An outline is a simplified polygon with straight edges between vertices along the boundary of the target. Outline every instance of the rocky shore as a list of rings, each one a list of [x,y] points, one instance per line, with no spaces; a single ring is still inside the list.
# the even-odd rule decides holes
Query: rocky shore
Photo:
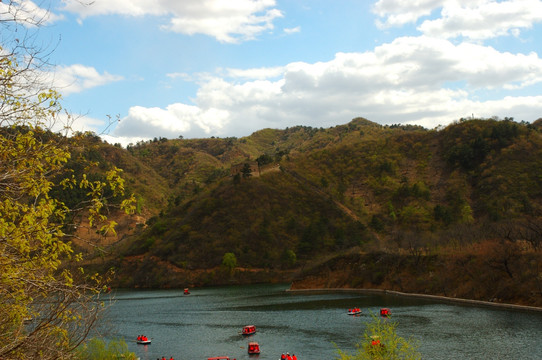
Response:
[[[542,312],[542,307],[531,306],[511,304],[477,300],[459,298],[455,298],[437,295],[420,294],[400,292],[399,291],[380,289],[364,289],[342,288],[335,288],[293,289],[291,288],[285,291],[296,293],[306,293],[329,292],[353,292],[365,294],[382,294],[403,297],[408,297],[434,300],[442,302],[465,304],[469,305],[480,306],[494,307],[517,310]]]

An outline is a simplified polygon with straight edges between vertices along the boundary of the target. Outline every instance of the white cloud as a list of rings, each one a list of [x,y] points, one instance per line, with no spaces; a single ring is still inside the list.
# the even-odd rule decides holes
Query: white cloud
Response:
[[[149,140],[149,138],[145,137],[136,136],[132,137],[119,137],[108,135],[100,135],[100,138],[110,144],[120,144],[125,147],[126,147],[131,144],[133,145],[139,143],[137,142],[144,141],[142,142]]]
[[[400,26],[409,23],[414,23],[421,17],[429,15],[433,10],[442,6],[445,1],[441,0],[416,0],[412,1],[396,0],[378,0],[373,7],[373,12],[379,16],[386,19],[384,23],[378,22],[379,27]]]
[[[292,28],[285,28],[284,31],[286,34],[290,34],[297,33],[301,31],[301,27],[299,26]]]
[[[542,22],[542,1],[538,0],[513,0],[504,2],[488,1],[460,6],[457,4],[445,6],[442,11],[441,18],[434,20],[425,20],[418,28],[423,34],[446,38],[455,38],[460,36],[475,40],[480,40],[509,35],[519,36],[520,29],[526,29],[531,28],[533,23]]]
[[[98,86],[102,86],[109,83],[119,81],[123,79],[121,76],[110,74],[106,72],[100,74],[95,68],[78,64],[68,66],[61,66],[56,68],[54,73],[49,75],[52,79],[53,87],[57,88],[65,96]]]
[[[162,26],[162,28],[169,31],[191,35],[196,34],[204,34],[216,38],[219,42],[234,43],[253,39],[264,31],[273,29],[273,21],[283,16],[281,11],[275,8],[275,0],[230,0],[226,1],[214,0],[96,0],[90,5],[84,6],[77,0],[64,0],[64,10],[78,14],[83,19],[89,16],[116,14],[128,16],[142,16],[146,15],[159,16],[165,16],[169,18],[169,23]]]
[[[89,2],[77,0],[62,0],[64,5],[62,10],[78,14],[83,19],[92,16],[117,14],[129,16],[158,15],[163,15],[168,13],[167,6],[167,1],[159,0],[96,0]]]
[[[324,127],[346,122],[353,117],[362,116],[383,123],[415,122],[431,128],[474,113],[480,116],[509,116],[534,121],[542,112],[540,97],[514,96],[513,89],[542,83],[542,60],[536,53],[526,54],[501,53],[490,47],[465,43],[456,45],[447,40],[424,37],[403,37],[364,53],[338,53],[332,61],[312,63],[298,62],[281,67],[266,69],[229,70],[229,76],[235,76],[231,82],[225,78],[211,77],[202,82],[192,105],[172,104],[165,109],[133,107],[114,132],[114,136],[134,136],[145,133],[150,137],[174,137],[243,136],[262,128],[282,128],[302,124]],[[507,90],[510,96],[498,101],[479,101],[476,94],[480,91],[488,92]]]
[[[177,103],[168,106],[166,109],[156,108],[147,108],[139,106],[135,106],[129,109],[128,115],[120,121],[113,134],[116,137],[127,137],[127,138],[140,137],[143,133],[145,138],[162,137],[175,137],[189,133],[193,133],[202,137],[211,132],[220,130],[227,122],[228,114],[226,110],[211,108],[204,109],[194,106]]]
[[[32,1],[28,0],[20,0],[18,1],[9,1],[6,3],[0,1],[0,22],[16,20],[19,23],[27,27],[34,27],[34,26],[50,24],[63,19],[63,16],[55,14],[48,9],[41,8],[41,7]]]
[[[199,33],[215,37],[218,41],[226,43],[235,43],[240,41],[251,40],[264,31],[273,29],[273,21],[277,18],[282,17],[282,13],[276,9],[269,9],[276,4],[273,0],[238,0],[222,1],[216,0],[203,2],[196,0],[190,7],[180,6],[176,6],[173,17],[168,25],[163,26],[162,28],[175,32],[191,35]]]
[[[455,119],[462,117],[470,117],[472,114],[476,117],[490,117],[495,116],[502,117],[512,117],[518,120],[533,121],[539,118],[542,111],[542,96],[521,96],[515,97],[509,96],[502,99],[486,101],[475,101],[467,99],[454,103],[456,116]],[[446,116],[428,116],[418,118],[406,122],[419,125],[429,128],[433,128],[439,125],[447,125],[452,119]]]
[[[264,68],[242,69],[227,69],[227,75],[234,78],[257,79],[261,80],[265,79],[274,78],[282,75],[284,71],[284,67],[274,67],[270,68]]]
[[[507,35],[519,36],[521,29],[530,29],[534,23],[542,22],[542,0],[507,0],[503,1],[493,0],[421,0],[413,1],[391,0],[378,0],[372,9],[382,20],[377,20],[377,25],[383,28],[403,25],[409,23],[415,23],[423,17],[427,17],[440,8],[440,17],[423,21],[417,29],[426,35],[434,37],[449,38],[463,37],[475,40],[480,40]]]

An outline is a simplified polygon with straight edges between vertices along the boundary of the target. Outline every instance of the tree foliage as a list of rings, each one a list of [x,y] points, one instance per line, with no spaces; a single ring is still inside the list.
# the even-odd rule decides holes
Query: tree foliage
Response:
[[[70,265],[81,261],[81,255],[74,252],[65,230],[77,214],[86,214],[90,225],[103,233],[113,230],[114,222],[108,220],[106,214],[111,196],[124,196],[124,183],[120,169],[115,168],[106,173],[104,181],[91,181],[84,175],[78,180],[64,168],[70,157],[71,140],[47,130],[59,121],[61,114],[60,95],[40,82],[35,60],[28,60],[29,52],[19,53],[22,45],[10,49],[0,47],[0,170],[0,285],[0,300],[2,307],[0,314],[0,359],[65,359],[75,356],[74,350],[86,338],[102,307],[100,295],[104,289],[106,276],[84,272],[80,267],[74,271]],[[53,186],[60,186],[66,192],[76,188],[84,190],[85,198],[70,209],[61,201],[50,196]],[[133,210],[131,198],[119,202],[119,207],[129,212]],[[10,1],[8,9],[16,16],[22,13],[16,12],[19,3]],[[4,18],[2,25],[6,28],[9,21]],[[19,60],[29,61],[20,65]]]
[[[229,182],[224,182],[208,192],[203,192],[194,200],[175,207],[169,212],[148,222],[148,226],[133,243],[119,246],[131,247],[117,251],[132,255],[142,254],[146,252],[177,265],[192,268],[210,268],[222,265],[224,253],[234,253],[239,266],[276,269],[292,267],[319,251],[337,251],[361,244],[366,239],[366,229],[362,224],[344,217],[340,210],[325,197],[315,196],[306,189],[300,188],[294,180],[278,172],[274,172],[233,185]]]
[[[246,163],[245,163],[241,171],[243,178],[248,178],[252,176],[252,170],[250,164]]]
[[[106,341],[98,338],[94,338],[89,341],[77,349],[77,358],[83,360],[107,360],[114,359],[135,360],[137,359],[135,353],[129,351],[126,342],[122,340],[114,340],[106,342]]]
[[[236,266],[237,268],[237,259],[234,253],[228,252],[229,253],[225,253],[223,257],[222,264],[231,274],[235,268]]]
[[[421,355],[417,349],[417,342],[411,339],[406,339],[398,335],[396,331],[398,323],[394,322],[387,318],[379,318],[372,314],[372,321],[366,324],[366,328],[362,338],[361,342],[356,345],[357,349],[356,354],[349,354],[343,351],[339,350],[337,359],[342,360],[417,360],[421,359]]]

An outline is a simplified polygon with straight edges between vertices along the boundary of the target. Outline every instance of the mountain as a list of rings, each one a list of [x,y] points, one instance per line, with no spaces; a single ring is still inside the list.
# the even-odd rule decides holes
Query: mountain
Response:
[[[372,287],[538,305],[542,306],[542,280],[540,273],[542,238],[542,119],[531,124],[510,119],[462,119],[446,127],[431,130],[409,125],[382,126],[362,118],[356,118],[347,124],[325,129],[300,126],[280,130],[264,129],[244,138],[174,139],[160,138],[122,148],[105,143],[90,135],[84,153],[105,168],[113,165],[123,169],[128,189],[138,196],[138,216],[118,218],[118,235],[100,243],[105,252],[87,266],[99,268],[116,267],[118,286],[141,287],[163,287],[267,281],[294,281],[295,287]]]

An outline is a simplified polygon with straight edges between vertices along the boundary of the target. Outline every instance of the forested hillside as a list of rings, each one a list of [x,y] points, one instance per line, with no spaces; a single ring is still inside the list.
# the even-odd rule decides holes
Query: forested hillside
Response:
[[[104,267],[115,266],[119,286],[177,286],[264,281],[295,281],[296,286],[376,287],[542,305],[542,269],[541,265],[542,227],[542,149],[541,119],[532,124],[515,122],[511,119],[463,119],[445,128],[430,130],[415,126],[382,126],[358,117],[345,125],[328,128],[295,127],[282,130],[265,129],[244,138],[176,139],[156,139],[131,145],[124,149],[106,144],[89,135],[86,154],[104,168],[114,165],[124,169],[128,189],[136,194],[140,216],[137,221],[127,222],[115,238],[105,243],[104,253],[92,266]],[[399,268],[368,261],[374,256],[405,264]],[[247,163],[243,170],[232,175],[232,166]],[[487,283],[488,277],[503,286],[492,288]],[[259,171],[251,171],[249,165],[259,164]],[[486,282],[483,292],[479,282]]]

